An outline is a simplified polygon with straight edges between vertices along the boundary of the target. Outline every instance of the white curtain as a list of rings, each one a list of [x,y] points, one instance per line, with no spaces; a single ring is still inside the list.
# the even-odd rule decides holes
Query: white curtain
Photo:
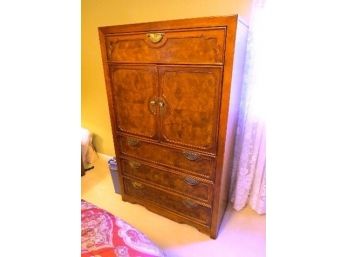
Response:
[[[243,90],[242,91],[239,117],[236,135],[236,142],[234,156],[233,170],[231,184],[231,199],[234,209],[240,210],[248,204],[259,214],[265,214],[266,210],[266,169],[265,146],[265,128],[264,115],[265,111],[264,104],[264,95],[265,87],[262,83],[260,77],[262,73],[262,67],[260,67],[260,60],[262,60],[262,47],[263,43],[262,32],[264,25],[263,9],[264,5],[264,1],[256,1],[253,6],[252,17],[250,22],[245,65],[244,70]]]

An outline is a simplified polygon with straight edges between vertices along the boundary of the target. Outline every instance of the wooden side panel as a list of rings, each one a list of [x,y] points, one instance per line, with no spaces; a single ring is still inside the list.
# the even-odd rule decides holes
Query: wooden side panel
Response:
[[[157,93],[157,74],[155,66],[132,66],[111,66],[112,88],[113,96],[116,109],[117,130],[150,138],[156,138],[157,134],[157,125],[156,116],[150,111],[150,101],[156,97]]]
[[[217,165],[217,171],[214,202],[215,202],[211,232],[211,237],[216,238],[221,224],[224,213],[229,201],[229,191],[231,179],[233,160],[233,152],[238,118],[240,98],[240,93],[242,85],[246,45],[247,35],[248,28],[235,17],[229,24],[227,32],[226,44],[230,46],[230,47],[226,49],[226,56],[233,56],[226,65],[225,70],[223,98],[223,103],[221,109],[222,120],[220,122],[220,142],[224,142],[219,146],[219,157]]]
[[[116,158],[118,163],[120,163],[119,155],[120,151],[120,148],[118,147],[117,138],[117,132],[116,128],[117,124],[115,112],[115,106],[113,96],[110,74],[109,66],[107,62],[107,53],[105,41],[105,35],[104,31],[100,28],[98,30],[101,49],[102,62],[103,66],[104,76],[106,88],[108,103],[110,119],[112,130],[114,147],[115,147]],[[120,183],[120,189],[122,195],[124,191],[123,183]],[[118,173],[119,182],[120,181],[122,181],[122,177],[121,173]]]
[[[214,153],[216,149],[216,140],[220,101],[222,67],[189,67],[181,66],[169,67],[163,66],[159,68],[160,94],[164,101],[165,105],[161,117],[161,132],[162,140],[172,143],[201,149],[209,152]]]

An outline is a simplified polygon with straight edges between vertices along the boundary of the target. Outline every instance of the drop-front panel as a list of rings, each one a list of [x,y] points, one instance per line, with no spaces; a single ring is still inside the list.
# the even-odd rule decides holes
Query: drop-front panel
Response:
[[[104,27],[99,28],[99,32],[109,107],[123,200],[144,205],[148,209],[181,223],[187,223],[216,239],[228,200],[233,157],[233,149],[237,118],[244,56],[247,27],[239,21],[237,16],[199,18]]]

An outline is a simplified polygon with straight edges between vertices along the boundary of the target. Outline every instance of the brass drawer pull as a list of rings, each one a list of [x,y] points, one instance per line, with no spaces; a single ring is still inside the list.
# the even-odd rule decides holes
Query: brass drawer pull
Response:
[[[188,199],[185,199],[182,201],[184,205],[188,208],[194,208],[198,206],[198,204],[194,202],[193,201]]]
[[[158,43],[163,39],[164,33],[147,33],[147,36],[152,43]]]
[[[129,161],[129,164],[132,169],[139,169],[141,165],[139,162],[133,161]]]
[[[187,159],[191,161],[195,161],[199,159],[199,154],[193,152],[185,151],[184,150],[183,154],[185,157]]]
[[[138,140],[134,138],[129,138],[127,139],[127,143],[129,146],[133,146],[134,147],[139,145],[139,140]]]
[[[142,189],[144,187],[143,184],[142,184],[138,182],[134,182],[136,181],[132,182],[132,186],[136,189]]]
[[[184,180],[185,183],[189,185],[194,186],[198,184],[200,182],[195,179],[190,177],[186,177]]]

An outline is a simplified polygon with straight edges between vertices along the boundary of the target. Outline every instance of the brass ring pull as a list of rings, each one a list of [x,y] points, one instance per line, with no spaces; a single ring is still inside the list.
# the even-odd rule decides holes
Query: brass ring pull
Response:
[[[166,112],[166,108],[167,109],[165,100],[163,98],[159,98],[158,104],[160,109],[160,114],[162,115]]]
[[[186,177],[184,180],[185,183],[189,185],[194,186],[198,184],[200,182],[195,179],[190,177]]]
[[[151,42],[156,44],[157,43],[158,43],[163,39],[164,33],[147,33],[147,36]]]
[[[132,169],[139,169],[141,165],[141,164],[135,161],[130,161],[129,164]]]
[[[160,113],[163,114],[164,114],[165,109],[165,105],[163,101],[161,101],[158,103],[160,108]]]
[[[184,151],[183,154],[185,157],[187,159],[191,161],[195,161],[199,159],[200,155],[199,157],[199,154],[192,152],[188,151]]]
[[[134,138],[128,138],[127,140],[127,144],[130,146],[134,147],[139,146],[139,142],[140,144],[139,140],[138,140]]]
[[[156,115],[156,103],[157,103],[155,99],[151,99],[149,102],[149,108],[150,112],[154,115]]]
[[[138,182],[134,182],[136,181],[132,182],[132,186],[136,189],[142,189],[144,187],[143,184],[142,184]]]
[[[198,204],[189,199],[185,199],[182,201],[184,205],[188,208],[194,208],[198,206]]]

